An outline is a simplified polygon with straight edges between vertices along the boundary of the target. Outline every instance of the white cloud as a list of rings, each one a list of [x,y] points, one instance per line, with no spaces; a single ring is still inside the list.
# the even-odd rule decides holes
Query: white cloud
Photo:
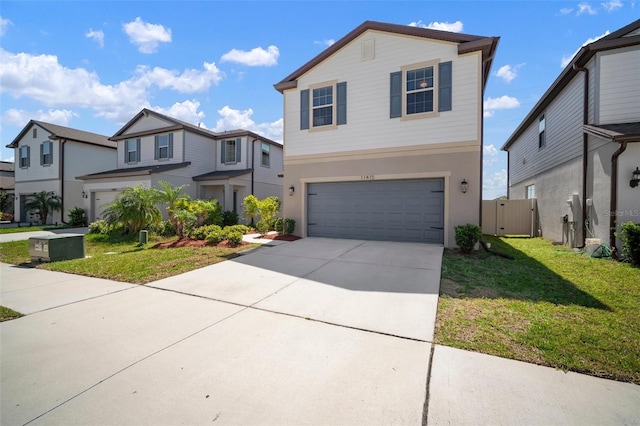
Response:
[[[15,161],[15,157],[12,155],[6,158],[1,158],[1,152],[0,154],[0,160],[8,162],[13,162]]]
[[[67,68],[61,65],[55,55],[34,55],[23,53],[14,54],[0,48],[0,78],[2,82],[0,93],[7,93],[14,98],[29,98],[51,107],[74,107],[89,108],[95,111],[96,115],[121,123],[128,120],[143,107],[148,107],[149,88],[156,87],[163,89],[168,88],[184,93],[189,93],[206,91],[210,86],[218,83],[223,76],[213,63],[204,63],[203,70],[186,70],[181,73],[160,68],[139,67],[132,78],[110,85],[102,84],[98,75],[83,68]]]
[[[203,62],[203,70],[188,69],[180,73],[175,70],[170,70],[158,67],[152,69],[146,66],[141,65],[136,68],[136,75],[141,83],[142,81],[146,87],[155,85],[162,89],[166,88],[170,88],[181,93],[191,93],[207,91],[212,85],[217,85],[222,79],[224,75],[216,66],[215,63],[211,63]]]
[[[564,8],[560,9],[560,14],[562,15],[566,15],[572,13],[573,9],[574,8]]]
[[[0,36],[3,36],[6,32],[9,26],[13,24],[9,19],[5,19],[0,16]]]
[[[104,32],[100,30],[93,31],[95,30],[92,29],[91,28],[85,36],[88,38],[91,38],[95,40],[102,49],[104,46]]]
[[[187,100],[183,102],[176,102],[170,108],[154,107],[149,108],[160,113],[174,118],[194,125],[200,124],[205,116],[204,112],[198,110],[200,106],[200,102],[196,100]]]
[[[494,172],[483,177],[483,191],[495,191],[507,193],[506,192],[508,181],[507,169],[501,169],[501,170]]]
[[[521,67],[525,65],[524,63],[512,67],[509,65],[505,65],[498,69],[498,71],[494,74],[498,77],[501,78],[508,83],[512,81],[517,77],[518,71]]]
[[[517,98],[511,97],[505,95],[498,98],[487,98],[484,102],[484,117],[488,118],[493,116],[496,110],[512,109],[520,107],[520,103]]]
[[[79,114],[70,110],[62,109],[63,110],[55,109],[57,110],[50,109],[46,111],[42,110],[35,111],[37,112],[14,109],[8,109],[3,115],[1,119],[2,122],[19,127],[23,127],[32,119],[65,126],[69,125],[71,119],[75,117],[79,117]]]
[[[432,29],[452,32],[459,33],[463,31],[463,24],[460,20],[453,23],[445,22],[432,22],[428,24],[423,23],[422,19],[415,22],[410,22],[409,26]]]
[[[255,48],[250,51],[244,51],[236,49],[233,49],[221,57],[221,62],[233,62],[243,64],[249,66],[270,66],[277,65],[277,61],[279,57],[279,48],[271,44],[266,50],[260,47]]]
[[[498,152],[498,151],[494,145],[490,144],[491,145],[485,145],[483,148],[483,163],[484,167],[488,167],[494,165],[498,160],[497,156]]]
[[[486,156],[494,156],[498,154],[498,150],[497,149],[493,144],[491,144],[483,147],[483,155]]]
[[[266,137],[275,141],[281,142],[283,133],[283,118],[279,119],[273,122],[261,123],[255,123],[251,117],[253,114],[253,109],[248,109],[243,111],[231,108],[228,105],[217,111],[221,117],[217,120],[214,132],[221,132],[238,129],[248,130]]]
[[[324,39],[326,40],[318,41],[314,41],[314,44],[320,45],[328,47],[334,44],[336,40],[332,39]]]
[[[623,5],[622,1],[618,0],[612,0],[605,2],[601,3],[602,7],[608,12],[613,12],[623,7]]]
[[[596,15],[597,13],[596,11],[590,4],[586,3],[580,3],[579,5],[578,3],[578,8],[577,15],[587,14],[590,15]]]
[[[586,40],[573,54],[569,55],[565,55],[562,57],[561,64],[561,68],[565,68],[571,61],[575,55],[579,52],[580,48],[598,40],[610,34],[610,31],[607,30],[606,32],[600,35]]]
[[[131,43],[132,43],[138,46],[138,50],[142,53],[148,54],[156,52],[159,45],[159,43],[168,43],[172,41],[171,29],[165,29],[164,25],[147,23],[138,17],[133,21],[122,25],[124,32],[129,36]]]

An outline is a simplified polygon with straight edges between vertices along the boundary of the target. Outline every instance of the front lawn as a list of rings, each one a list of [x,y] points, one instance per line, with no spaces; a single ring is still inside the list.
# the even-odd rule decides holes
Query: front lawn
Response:
[[[20,313],[12,310],[12,309],[2,306],[0,306],[0,322],[2,322],[12,320],[24,316]]]
[[[69,228],[68,226],[45,225],[47,226],[34,226],[12,227],[0,227],[0,234],[5,234],[18,233],[38,231],[49,230],[55,230]]]
[[[97,234],[85,235],[85,250],[88,258],[38,264],[37,268],[102,278],[131,283],[143,284],[220,262],[237,256],[239,252],[255,246],[223,247],[210,246],[198,247],[184,247],[165,249],[151,249],[154,244],[177,239],[174,237],[169,239],[151,238],[149,244],[143,247],[138,246],[137,236],[129,238],[111,238]],[[30,264],[30,258],[28,254],[28,240],[0,243],[0,261],[12,264]]]
[[[509,239],[484,236],[485,240],[492,244],[492,248],[515,257],[511,260],[481,252],[467,257],[446,249],[443,260],[442,277],[435,336],[435,343],[607,378],[640,384],[640,277],[640,268],[609,260],[595,259],[541,239]]]

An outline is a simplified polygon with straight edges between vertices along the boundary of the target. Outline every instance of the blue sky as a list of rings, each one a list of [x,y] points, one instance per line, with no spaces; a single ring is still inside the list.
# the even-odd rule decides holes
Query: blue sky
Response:
[[[158,1],[52,1],[40,2],[3,0],[0,8],[0,159],[13,160],[14,151],[6,148],[31,118],[110,136],[144,107],[217,131],[245,128],[282,142],[283,97],[272,86],[367,19],[501,38],[485,94],[484,199],[490,199],[506,194],[506,154],[499,149],[581,46],[631,23],[640,16],[640,6],[634,1],[347,1],[341,2],[317,1]]]

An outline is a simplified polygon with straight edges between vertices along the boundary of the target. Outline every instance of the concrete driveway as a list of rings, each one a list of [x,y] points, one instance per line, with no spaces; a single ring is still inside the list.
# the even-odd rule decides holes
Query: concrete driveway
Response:
[[[199,424],[215,422],[226,424],[421,424],[426,395],[427,375],[437,302],[442,248],[422,244],[378,243],[348,240],[307,239],[263,248],[245,256],[141,287],[122,283],[99,283],[95,279],[2,265],[1,305],[26,308],[30,315],[0,325],[1,424]],[[79,288],[89,291],[78,297]]]

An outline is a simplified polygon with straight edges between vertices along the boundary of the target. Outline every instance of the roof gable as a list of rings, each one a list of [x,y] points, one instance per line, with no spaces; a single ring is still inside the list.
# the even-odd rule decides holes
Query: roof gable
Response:
[[[65,140],[101,146],[115,149],[118,146],[106,136],[54,124],[31,119],[29,122],[12,142],[12,143],[6,146],[9,148],[17,148],[21,139],[23,138],[34,125],[39,127],[50,133],[49,139],[56,140]]]
[[[443,31],[372,21],[366,21],[360,25],[282,80],[273,86],[281,93],[285,90],[297,87],[297,79],[350,43],[366,31],[373,30],[390,33],[417,37],[454,43],[458,43],[458,53],[462,54],[474,51],[482,51],[483,60],[486,64],[484,72],[484,83],[488,78],[491,64],[499,39],[498,37],[487,37]]]

